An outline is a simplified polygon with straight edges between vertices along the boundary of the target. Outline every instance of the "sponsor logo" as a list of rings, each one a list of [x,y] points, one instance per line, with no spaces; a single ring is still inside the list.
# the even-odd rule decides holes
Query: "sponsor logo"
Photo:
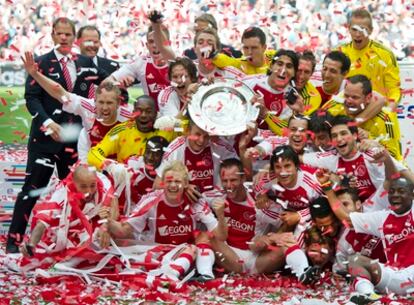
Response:
[[[411,225],[410,227],[406,227],[398,234],[386,234],[385,237],[389,245],[391,245],[404,239],[410,235],[414,233],[414,227]]]
[[[357,180],[356,185],[357,188],[361,188],[368,187],[372,185],[371,181],[368,179],[360,179],[362,180]]]
[[[251,224],[247,224],[231,218],[228,221],[228,225],[236,230],[244,232],[250,232],[254,231],[254,225]]]
[[[213,169],[210,169],[206,170],[198,170],[200,171],[194,170],[190,171],[191,179],[192,180],[203,179],[211,177],[215,174],[214,173]]]
[[[192,232],[192,226],[190,225],[182,225],[170,226],[166,225],[168,226],[163,226],[158,228],[158,233],[159,231],[160,236],[165,236],[184,235]]]

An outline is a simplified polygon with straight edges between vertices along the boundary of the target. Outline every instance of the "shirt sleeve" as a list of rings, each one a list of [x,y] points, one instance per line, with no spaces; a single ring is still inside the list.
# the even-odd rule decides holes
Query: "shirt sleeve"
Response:
[[[378,212],[363,213],[357,212],[353,212],[349,214],[352,224],[354,228],[355,232],[369,234],[374,236],[381,237],[381,234],[384,222],[389,214],[389,211],[376,211]]]
[[[236,58],[231,57],[227,55],[220,53],[216,55],[216,56],[212,61],[215,66],[219,68],[223,68],[227,66],[232,66],[238,69],[241,69],[241,60]]]
[[[400,73],[398,64],[396,59],[394,55],[390,50],[387,57],[388,57],[386,64],[386,68],[383,75],[384,81],[384,87],[386,88],[387,96],[388,100],[397,103],[399,103],[401,99],[400,78]]]
[[[142,81],[142,72],[143,70],[145,74],[145,68],[146,64],[142,58],[139,58],[133,62],[129,64],[124,65],[119,69],[111,74],[115,79],[119,81],[121,79],[127,77],[132,77],[138,81]]]
[[[196,216],[196,220],[199,221],[204,224],[209,232],[213,231],[217,226],[218,222],[211,210],[206,201],[202,200],[195,204],[193,208],[193,212]]]
[[[337,162],[338,158],[334,155],[329,152],[327,153],[307,153],[303,154],[303,163],[309,165],[313,167],[318,167],[330,170],[331,171],[336,172],[337,168]]]
[[[77,146],[78,154],[78,159],[82,162],[87,162],[87,158],[89,150],[91,145],[88,134],[85,129],[86,128],[82,128],[81,132],[80,132]]]
[[[82,120],[82,124],[87,130],[91,129],[94,122],[96,114],[95,104],[93,99],[89,99],[85,98],[73,93],[69,93],[69,100],[63,103],[62,104],[62,109],[67,112],[80,116]]]

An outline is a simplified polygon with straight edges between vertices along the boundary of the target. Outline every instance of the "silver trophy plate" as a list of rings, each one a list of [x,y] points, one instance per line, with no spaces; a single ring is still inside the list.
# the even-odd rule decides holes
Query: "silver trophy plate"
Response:
[[[217,80],[214,84],[201,86],[193,96],[191,101],[188,106],[189,113],[193,121],[202,129],[213,135],[226,136],[235,135],[246,131],[246,124],[252,121],[256,121],[259,114],[259,109],[251,104],[251,100],[255,94],[249,87],[239,80],[225,78]]]

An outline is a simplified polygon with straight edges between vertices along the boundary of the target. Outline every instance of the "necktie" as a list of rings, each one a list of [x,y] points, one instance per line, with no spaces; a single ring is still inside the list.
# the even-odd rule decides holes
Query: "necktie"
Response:
[[[61,62],[63,75],[66,83],[67,90],[72,93],[73,85],[68,68],[67,67],[67,60],[69,60],[65,57],[64,57],[59,61]]]
[[[95,85],[92,83],[91,82],[88,93],[88,98],[91,99],[95,99]]]

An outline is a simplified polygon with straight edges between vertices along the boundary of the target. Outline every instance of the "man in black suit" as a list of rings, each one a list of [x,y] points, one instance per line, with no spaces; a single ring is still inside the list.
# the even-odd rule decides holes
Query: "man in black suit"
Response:
[[[120,66],[118,62],[97,55],[101,46],[101,34],[97,27],[92,25],[87,25],[82,27],[78,30],[77,37],[79,44],[81,54],[88,57],[92,59],[94,63],[98,68],[103,70],[109,75],[118,70]],[[128,93],[126,89],[121,89],[122,93],[121,97],[122,99],[121,103],[128,103]],[[90,91],[88,95],[89,98],[94,98],[95,87],[91,87]]]
[[[81,125],[80,117],[64,112],[61,103],[50,96],[29,76],[26,81],[25,90],[26,105],[33,118],[28,145],[28,155],[25,182],[21,192],[19,193],[16,201],[6,247],[6,251],[10,253],[18,252],[18,245],[22,240],[31,211],[39,196],[40,190],[48,185],[51,176],[56,166],[59,179],[65,178],[69,172],[69,167],[77,160],[76,143]],[[54,50],[36,59],[39,69],[43,74],[57,82],[70,92],[87,97],[92,82],[98,84],[109,75],[98,69],[90,58],[80,55],[73,55],[71,51],[75,36],[75,24],[67,18],[58,18],[53,24],[52,36],[55,46]]]

